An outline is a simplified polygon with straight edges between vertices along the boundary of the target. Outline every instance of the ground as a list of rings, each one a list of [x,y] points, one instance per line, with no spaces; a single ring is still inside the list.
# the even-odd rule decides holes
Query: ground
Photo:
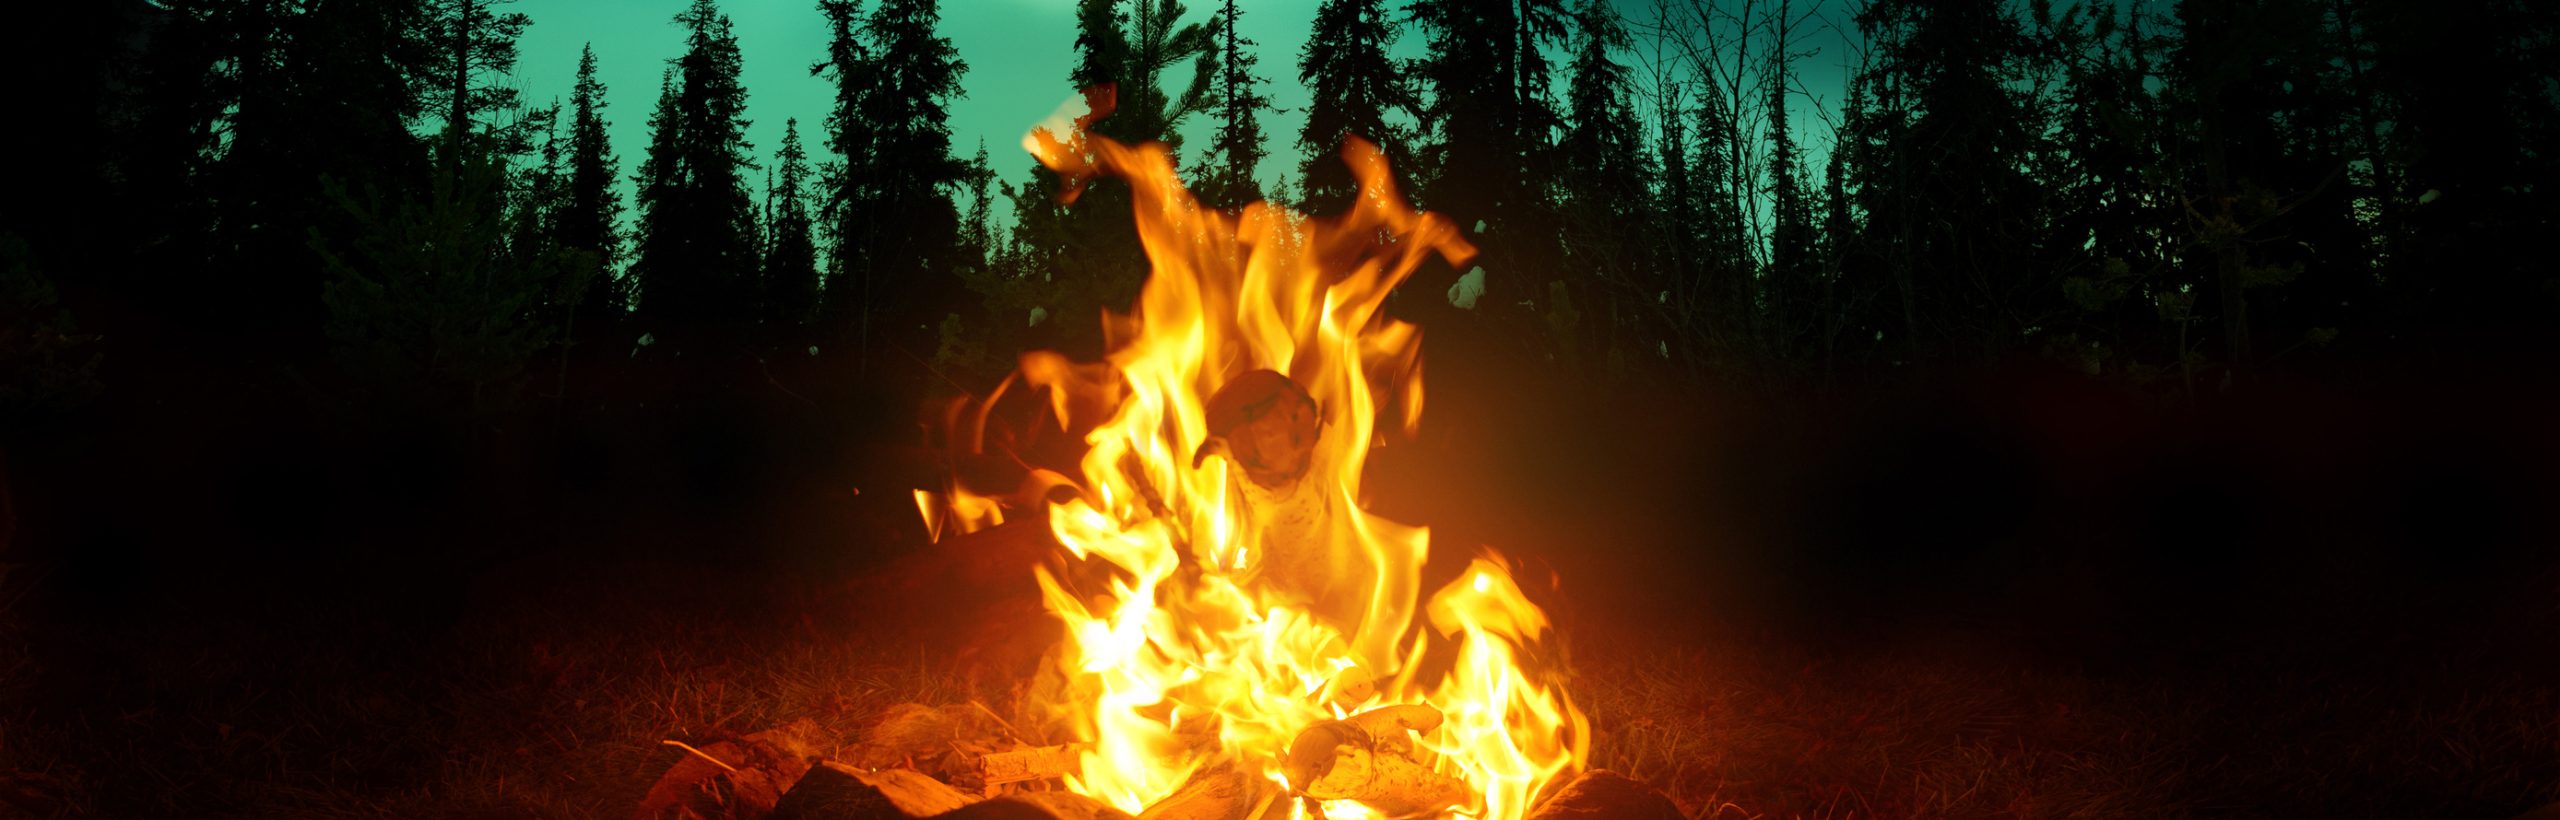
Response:
[[[1456,373],[1431,412],[1460,417],[1375,466],[1381,508],[1434,526],[1446,561],[1489,543],[1560,579],[1548,596],[1594,733],[1592,764],[1640,777],[1699,818],[2325,816],[2507,817],[2560,799],[2560,594],[2548,549],[2548,477],[2504,472],[2553,462],[2539,404],[2465,413],[2459,425],[2392,403],[2276,402],[2248,412],[2193,414],[2039,382],[1785,423],[1683,399],[1523,403],[1480,412],[1500,390]],[[636,438],[708,442],[735,460],[617,456],[603,478],[458,468],[387,489],[248,457],[255,436],[170,458],[163,478],[69,471],[70,488],[29,488],[41,457],[11,463],[35,535],[82,532],[90,559],[31,562],[7,579],[0,804],[34,815],[574,817],[624,814],[681,753],[661,740],[703,744],[806,718],[851,735],[891,704],[1004,698],[1009,683],[978,625],[1030,580],[933,552],[903,493],[867,455],[797,462],[749,414],[603,442],[603,452],[640,452]],[[47,526],[42,510],[118,480],[169,506],[66,505],[119,525]],[[280,484],[325,508],[276,526],[244,481]],[[182,429],[89,445],[110,463],[205,434]],[[405,475],[431,459],[365,433]],[[290,540],[289,560],[241,557],[257,537]],[[2379,429],[2430,431],[2404,440],[2354,437]]]

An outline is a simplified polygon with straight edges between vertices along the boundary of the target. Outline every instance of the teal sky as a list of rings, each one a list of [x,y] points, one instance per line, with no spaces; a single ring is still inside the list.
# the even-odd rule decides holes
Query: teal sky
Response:
[[[966,93],[952,108],[954,151],[965,159],[983,138],[1000,179],[1019,181],[1032,165],[1018,147],[1021,135],[1074,94],[1066,78],[1072,62],[1074,0],[944,0],[942,28],[969,67],[961,82]],[[522,37],[516,81],[529,104],[542,105],[568,97],[582,45],[593,43],[606,92],[613,144],[623,165],[626,190],[648,143],[647,123],[667,61],[682,52],[684,34],[672,19],[690,0],[520,0],[511,7],[533,20]],[[832,96],[828,80],[807,70],[824,55],[828,32],[814,0],[726,0],[720,5],[732,19],[740,42],[754,153],[768,162],[780,143],[786,119],[795,117],[815,159],[825,157],[822,132]],[[1255,0],[1242,4],[1246,35],[1259,43],[1264,90],[1283,111],[1264,118],[1270,152],[1260,175],[1268,184],[1297,162],[1296,137],[1309,96],[1296,79],[1298,54],[1311,27],[1318,0]],[[1800,62],[1808,88],[1834,98],[1838,87],[1838,48]],[[1619,0],[1631,18],[1650,18],[1653,0]],[[1206,118],[1196,118],[1185,127],[1188,144],[1205,144]],[[1190,0],[1191,19],[1206,21],[1217,0]],[[1398,49],[1409,54],[1419,49],[1421,36],[1408,30]],[[1823,131],[1809,111],[1796,112],[1803,127]],[[1624,61],[1640,66],[1641,55],[1628,54]]]

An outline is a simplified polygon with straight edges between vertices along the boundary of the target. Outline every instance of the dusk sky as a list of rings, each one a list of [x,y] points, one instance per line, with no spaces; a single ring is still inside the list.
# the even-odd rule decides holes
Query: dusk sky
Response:
[[[945,0],[941,27],[969,67],[962,80],[966,96],[953,104],[953,151],[965,159],[983,138],[1000,180],[1019,181],[1032,163],[1019,149],[1020,136],[1074,94],[1066,79],[1073,60],[1074,0]],[[593,43],[606,86],[614,145],[626,177],[635,171],[648,143],[647,123],[667,61],[682,52],[684,32],[672,20],[689,0],[521,0],[512,7],[534,21],[522,36],[517,81],[530,105],[567,98],[582,45]],[[822,129],[830,106],[830,81],[807,70],[823,56],[828,32],[814,0],[727,0],[721,6],[733,19],[742,50],[754,155],[768,161],[780,143],[786,118],[796,118],[815,161],[826,158]],[[1318,0],[1258,0],[1243,4],[1246,35],[1259,43],[1264,90],[1283,111],[1264,119],[1270,153],[1260,175],[1267,184],[1293,168],[1298,156],[1295,142],[1309,94],[1297,81],[1297,57],[1311,26]],[[1806,86],[1827,100],[1837,99],[1841,54],[1837,47],[1822,47],[1819,54],[1799,62]],[[1634,20],[1651,20],[1653,0],[1620,0],[1624,12]],[[1803,127],[1816,129],[1812,149],[1828,145],[1807,105],[1796,114]],[[1422,37],[1408,28],[1397,49],[1404,56],[1419,54]],[[1216,0],[1191,0],[1188,20],[1208,20]],[[1186,135],[1206,135],[1207,118],[1195,118],[1185,125]],[[1643,54],[1629,52],[1621,61],[1641,66]],[[1205,142],[1205,136],[1186,136],[1193,145]]]

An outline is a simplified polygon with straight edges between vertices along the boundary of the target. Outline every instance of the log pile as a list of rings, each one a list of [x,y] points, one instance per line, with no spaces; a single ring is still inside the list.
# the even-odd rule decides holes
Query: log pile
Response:
[[[1313,725],[1298,734],[1281,764],[1295,791],[1225,765],[1211,766],[1134,818],[1100,801],[1063,790],[1062,778],[1076,773],[1083,748],[1074,744],[1030,746],[1008,736],[1002,722],[976,704],[936,707],[902,703],[850,746],[839,746],[808,720],[700,748],[669,742],[685,751],[642,802],[634,818],[649,820],[1257,820],[1290,816],[1292,802],[1302,802],[1308,816],[1322,818],[1324,801],[1355,800],[1390,818],[1446,817],[1471,799],[1467,786],[1423,763],[1412,742],[1417,733],[1435,730],[1444,717],[1428,705],[1397,705]],[[1676,820],[1684,815],[1666,796],[1622,775],[1597,770],[1580,774],[1539,805],[1529,820]]]

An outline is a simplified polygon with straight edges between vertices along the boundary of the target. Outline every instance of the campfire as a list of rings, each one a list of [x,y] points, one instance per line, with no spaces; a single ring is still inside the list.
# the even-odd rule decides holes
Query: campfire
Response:
[[[961,415],[961,448],[973,449],[999,399],[1036,397],[1048,424],[1082,436],[1075,476],[1040,470],[1012,494],[976,492],[957,483],[915,497],[939,550],[970,546],[951,536],[1038,519],[1062,552],[1031,570],[1058,637],[1017,708],[1001,742],[966,741],[969,760],[933,779],[896,764],[810,768],[780,806],[859,803],[924,817],[997,796],[1031,802],[1058,816],[1181,818],[1519,818],[1613,788],[1626,805],[1670,810],[1655,794],[1586,768],[1590,728],[1566,691],[1550,625],[1501,556],[1486,550],[1435,589],[1424,590],[1429,531],[1371,513],[1362,484],[1364,463],[1392,427],[1411,435],[1423,409],[1419,329],[1381,312],[1389,293],[1434,256],[1462,266],[1475,250],[1446,218],[1414,209],[1397,194],[1380,151],[1355,139],[1342,152],[1363,192],[1346,214],[1310,218],[1264,203],[1229,213],[1200,205],[1183,186],[1163,145],[1123,145],[1086,128],[1111,107],[1107,88],[1088,96],[1089,115],[1034,130],[1025,146],[1067,183],[1068,198],[1105,174],[1130,184],[1138,233],[1153,268],[1132,311],[1104,317],[1107,357],[1089,364],[1037,351],[996,392]],[[918,705],[874,734],[912,731],[965,736],[996,712],[974,704],[939,711]]]
[[[1199,205],[1183,187],[1162,145],[1125,146],[1081,127],[1109,109],[1101,94],[1094,113],[1065,130],[1034,130],[1025,146],[1076,190],[1100,174],[1119,176],[1132,187],[1137,229],[1153,269],[1131,314],[1106,318],[1109,355],[1096,366],[1041,353],[1025,358],[1020,382],[1045,392],[1063,424],[1083,406],[1108,409],[1089,433],[1074,491],[1045,509],[1050,532],[1073,558],[1065,570],[1038,569],[1045,604],[1065,625],[1054,661],[1068,685],[1051,707],[1078,736],[1066,788],[1135,815],[1183,798],[1186,787],[1224,779],[1240,785],[1255,816],[1522,818],[1547,787],[1585,766],[1589,729],[1551,668],[1533,660],[1550,629],[1499,556],[1487,553],[1426,598],[1421,586],[1430,533],[1368,511],[1362,469],[1385,424],[1413,430],[1423,409],[1418,328],[1381,314],[1387,295],[1433,255],[1463,265],[1474,250],[1445,218],[1411,209],[1396,193],[1380,152],[1356,139],[1343,152],[1363,191],[1348,214],[1311,219],[1262,203],[1232,215]],[[991,511],[989,500],[959,494],[944,503],[961,511]]]

